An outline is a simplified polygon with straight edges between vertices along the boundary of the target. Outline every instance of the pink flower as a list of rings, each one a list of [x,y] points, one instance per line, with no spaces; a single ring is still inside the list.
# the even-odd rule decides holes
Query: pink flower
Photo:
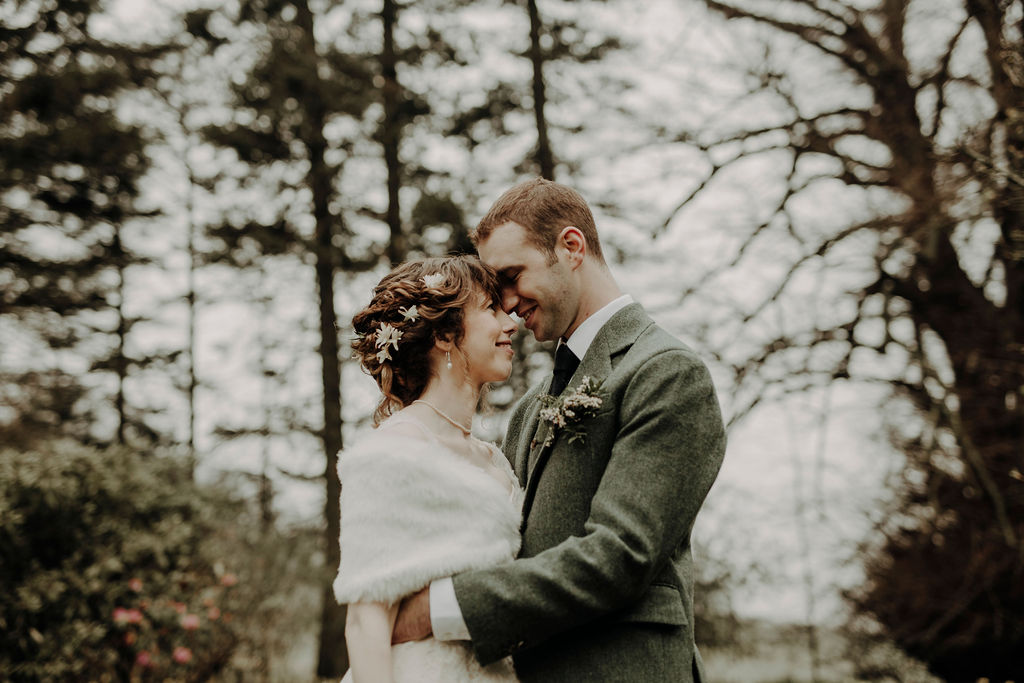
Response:
[[[145,668],[151,667],[153,663],[151,654],[147,651],[144,650],[139,652],[137,656],[135,661],[136,665]]]
[[[183,614],[180,620],[180,623],[183,628],[187,630],[195,630],[199,628],[200,624],[200,619],[198,615],[192,614]]]
[[[233,573],[225,573],[221,578],[221,585],[228,587],[236,585],[238,582],[238,577]]]
[[[180,614],[184,614],[187,608],[185,604],[180,602],[173,601],[169,604],[176,612]]]
[[[172,656],[172,659],[179,664],[187,664],[192,660],[193,656],[192,651],[186,647],[179,646],[174,649]]]
[[[133,591],[137,593],[142,591],[143,583],[141,579],[137,578],[133,578],[128,581],[128,587]]]
[[[143,616],[140,610],[134,608],[127,610],[127,619],[128,623],[137,624],[142,622]]]
[[[207,616],[209,620],[214,621],[220,618],[221,612],[219,608],[215,606],[208,608]]]

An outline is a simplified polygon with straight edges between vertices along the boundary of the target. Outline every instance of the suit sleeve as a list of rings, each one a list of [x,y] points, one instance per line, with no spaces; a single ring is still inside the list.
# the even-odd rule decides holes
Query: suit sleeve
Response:
[[[718,403],[709,373],[703,363],[689,351],[674,348],[652,356],[640,366],[621,395],[619,430],[585,525],[585,536],[573,537],[533,557],[490,569],[455,575],[454,584],[477,658],[485,664],[637,602],[677,549],[688,540],[696,515],[720,468],[725,446],[725,435]]]

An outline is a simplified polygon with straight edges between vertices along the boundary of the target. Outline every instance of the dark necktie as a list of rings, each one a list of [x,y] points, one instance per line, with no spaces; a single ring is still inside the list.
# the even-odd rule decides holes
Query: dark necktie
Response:
[[[557,396],[561,394],[578,367],[580,363],[580,359],[576,357],[566,344],[563,343],[558,346],[555,356],[553,375],[553,379],[549,393],[551,396]]]

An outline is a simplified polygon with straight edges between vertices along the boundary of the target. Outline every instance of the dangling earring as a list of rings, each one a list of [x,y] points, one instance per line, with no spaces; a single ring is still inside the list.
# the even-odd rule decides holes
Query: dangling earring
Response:
[[[450,351],[446,351],[446,366],[448,370],[451,370],[453,366],[450,355]]]

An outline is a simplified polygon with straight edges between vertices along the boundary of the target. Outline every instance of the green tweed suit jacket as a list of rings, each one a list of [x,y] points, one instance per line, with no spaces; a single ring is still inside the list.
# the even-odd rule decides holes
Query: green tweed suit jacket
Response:
[[[538,418],[550,380],[533,387],[515,406],[503,448],[525,488],[522,550],[515,562],[453,576],[456,596],[471,636],[474,654],[484,664],[512,654],[521,679],[526,683],[578,681],[629,682],[705,680],[692,632],[694,572],[689,538],[696,515],[719,470],[727,442],[718,402],[707,368],[690,349],[656,325],[637,303],[617,312],[599,332],[562,396],[579,386],[585,375],[597,383],[601,404],[596,413],[571,426],[585,438],[573,440],[569,429],[559,429],[549,441],[550,422]]]

